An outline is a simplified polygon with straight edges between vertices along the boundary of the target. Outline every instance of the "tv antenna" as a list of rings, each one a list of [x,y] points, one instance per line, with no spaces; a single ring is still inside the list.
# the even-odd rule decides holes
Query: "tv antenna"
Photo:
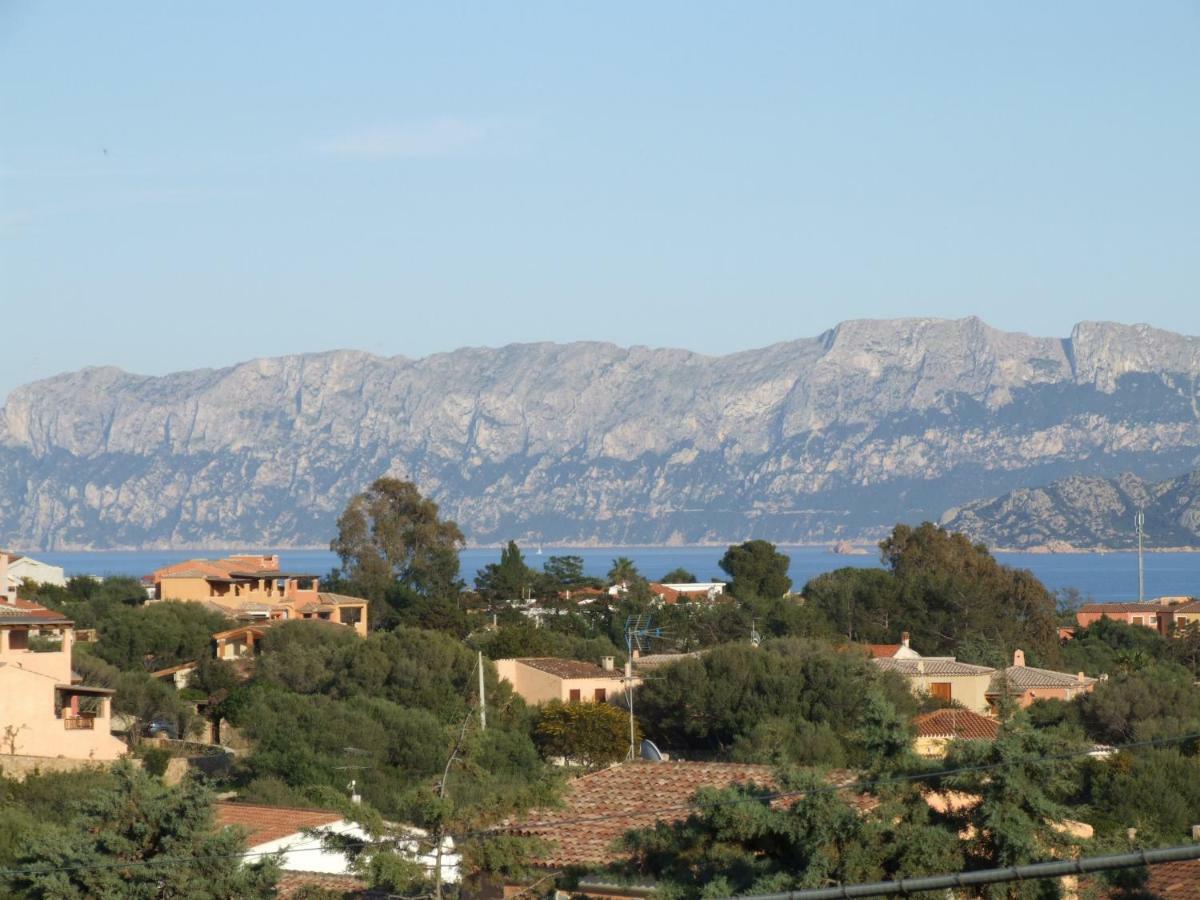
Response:
[[[625,634],[627,649],[627,660],[625,664],[625,675],[626,699],[629,711],[629,731],[630,741],[627,759],[631,761],[638,758],[639,750],[636,739],[636,729],[634,713],[634,678],[632,668],[632,662],[635,650],[639,653],[648,648],[652,639],[664,637],[661,627],[652,627],[652,617],[648,615],[628,616],[625,625]]]
[[[1144,602],[1144,573],[1143,550],[1143,540],[1146,536],[1144,529],[1144,511],[1140,507],[1135,516],[1135,532],[1137,536],[1138,544],[1138,598],[1139,602]]]
[[[333,767],[333,771],[349,771],[353,773],[349,782],[346,786],[350,794],[350,799],[353,804],[357,805],[361,804],[362,797],[358,792],[358,781],[361,776],[356,773],[372,768],[370,766],[349,764],[341,766]],[[342,751],[348,756],[362,758],[370,755],[370,751],[350,746],[345,746]]]

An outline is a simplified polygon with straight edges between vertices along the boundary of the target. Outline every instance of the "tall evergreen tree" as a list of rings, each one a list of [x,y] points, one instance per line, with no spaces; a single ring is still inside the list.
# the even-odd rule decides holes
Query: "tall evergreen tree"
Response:
[[[515,541],[510,540],[502,550],[499,563],[488,564],[477,573],[475,580],[476,589],[491,603],[525,599],[534,584],[536,573],[525,564],[524,557]]]

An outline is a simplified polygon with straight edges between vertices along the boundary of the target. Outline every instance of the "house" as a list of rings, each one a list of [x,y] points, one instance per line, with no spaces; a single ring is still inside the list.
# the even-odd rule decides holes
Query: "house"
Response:
[[[169,683],[177,690],[181,690],[189,686],[189,682],[192,674],[197,668],[198,664],[194,660],[151,672],[151,677]]]
[[[1073,674],[1026,666],[1024,652],[1019,649],[1014,652],[1013,665],[993,673],[987,692],[988,702],[995,708],[1006,698],[1015,701],[1022,709],[1041,699],[1054,699],[1068,701],[1079,695],[1092,692],[1097,679],[1086,676],[1081,672]]]
[[[240,555],[217,560],[193,559],[158,569],[153,574],[154,599],[203,602],[233,618],[285,620],[302,619],[320,619],[350,626],[365,638],[368,625],[367,600],[321,591],[317,575],[281,571],[279,557],[272,555]]]
[[[947,745],[953,740],[971,740],[994,741],[999,731],[999,721],[966,709],[944,708],[920,715],[913,719],[915,734],[915,753],[927,757],[940,757],[945,755]]]
[[[603,657],[601,665],[575,660],[550,657],[499,659],[495,663],[499,677],[509,682],[515,692],[529,703],[538,704],[556,700],[564,702],[610,702],[624,692],[626,684],[635,685],[641,682],[635,678],[627,679],[625,673],[615,668],[613,657]]]
[[[724,595],[726,583],[722,582],[698,582],[694,583],[666,583],[661,586],[675,592],[679,598],[695,601],[712,601]]]
[[[908,632],[902,632],[901,643],[897,644],[870,644],[866,645],[870,657],[874,659],[920,659],[920,654],[913,650],[910,645],[910,637]]]
[[[55,566],[9,551],[0,550],[0,594],[15,596],[22,583],[26,581],[62,587],[67,586],[63,567]]]
[[[545,848],[532,863],[536,868],[548,870],[605,868],[621,860],[621,853],[612,845],[628,830],[653,826],[656,821],[668,822],[685,820],[694,793],[702,787],[724,788],[737,784],[755,784],[768,791],[776,788],[773,767],[765,765],[674,761],[660,762],[637,761],[622,763],[569,781],[560,808],[533,810],[520,820],[506,823],[505,829],[511,833],[545,840]]]
[[[1103,618],[1149,628],[1165,636],[1171,627],[1175,614],[1181,605],[1160,599],[1156,601],[1115,603],[1085,603],[1076,611],[1076,620],[1079,627],[1084,628]]]
[[[0,746],[9,755],[107,761],[126,755],[126,745],[111,734],[111,690],[82,685],[72,671],[73,623],[63,615],[25,600],[6,597],[0,601],[0,718]]]
[[[367,842],[372,838],[360,825],[335,812],[307,808],[279,807],[233,802],[217,802],[216,817],[218,827],[239,827],[247,832],[247,851],[253,860],[262,855],[282,853],[279,897],[288,897],[303,889],[320,887],[345,892],[363,891],[368,885],[352,873],[345,854],[324,848],[322,834],[334,834]],[[420,843],[427,834],[419,829],[411,829],[412,840],[397,840],[396,848],[418,862],[436,869],[437,861],[433,851]],[[459,880],[460,861],[455,851],[452,837],[446,837],[443,845],[442,876],[445,883],[454,884]]]
[[[1170,614],[1172,618],[1167,627],[1180,628],[1200,623],[1200,601],[1190,600],[1173,606]]]
[[[946,701],[953,701],[976,713],[985,714],[991,710],[986,696],[995,669],[959,662],[953,657],[923,657],[904,644],[890,656],[875,656],[872,648],[873,663],[885,671],[894,671],[907,679],[914,694],[931,696]],[[893,645],[872,645],[889,648]]]

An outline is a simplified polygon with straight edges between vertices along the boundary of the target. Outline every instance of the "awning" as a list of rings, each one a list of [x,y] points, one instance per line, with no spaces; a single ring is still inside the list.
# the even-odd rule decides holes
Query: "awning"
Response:
[[[115,689],[110,689],[90,686],[78,685],[55,684],[56,689],[67,693],[76,694],[96,695],[109,696],[115,694]]]

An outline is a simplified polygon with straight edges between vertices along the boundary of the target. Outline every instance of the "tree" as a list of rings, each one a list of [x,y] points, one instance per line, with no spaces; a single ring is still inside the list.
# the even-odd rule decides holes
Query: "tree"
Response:
[[[567,703],[552,701],[541,708],[535,732],[536,742],[544,757],[564,757],[569,762],[579,763],[590,769],[597,769],[624,759],[630,746],[629,718],[626,713],[607,703]],[[638,736],[635,729],[635,741]]]
[[[655,678],[638,689],[636,707],[652,739],[679,755],[725,758],[735,756],[741,761],[841,765],[868,762],[865,739],[867,707],[863,699],[878,689],[887,703],[909,715],[915,710],[915,702],[903,680],[870,664],[861,654],[840,652],[826,643],[795,638],[766,640],[757,649],[745,644],[719,646],[698,658],[689,658],[660,669]]]
[[[621,556],[612,560],[612,566],[607,574],[608,584],[617,585],[628,583],[641,577],[635,564],[629,558]]]
[[[597,579],[590,578],[584,574],[584,562],[582,557],[575,555],[553,555],[547,558],[543,566],[543,573],[545,578],[556,590],[569,589],[597,584]]]
[[[421,495],[413,483],[382,476],[366,490],[351,499],[337,521],[338,533],[331,543],[331,550],[340,557],[343,574],[361,595],[377,602],[384,600],[394,585],[424,597],[444,597],[456,595],[460,588],[458,551],[466,541],[456,523],[439,518],[437,504]]]
[[[777,775],[778,785],[740,785],[724,789],[702,789],[691,799],[697,809],[684,820],[627,833],[623,842],[632,855],[626,870],[632,877],[652,877],[665,896],[688,898],[734,896],[911,877],[962,868],[962,857],[953,833],[932,823],[917,791],[859,810],[815,773],[783,770]],[[796,792],[796,800],[785,806],[773,805],[764,796],[777,790]]]
[[[781,597],[790,590],[792,583],[787,574],[791,559],[777,551],[775,545],[763,540],[751,540],[739,545],[729,547],[719,563],[720,568],[732,579],[729,587],[730,593],[739,600],[748,601],[755,598],[772,599]]]
[[[959,642],[967,638],[985,639],[1005,649],[1006,653],[1021,647],[1036,664],[1055,665],[1060,659],[1055,599],[1029,571],[998,564],[983,544],[972,544],[966,537],[926,522],[915,528],[901,524],[880,544],[881,558],[896,579],[898,610],[890,639],[898,639],[900,631],[910,631],[915,647],[924,654],[954,653]]]
[[[1193,685],[1192,676],[1184,667],[1168,662],[1163,662],[1156,665],[1116,675],[1095,685],[1093,691],[1078,698],[1082,721],[1089,738],[1106,743],[1122,743],[1134,740],[1146,740],[1200,733],[1200,694]]]
[[[943,777],[942,786],[979,798],[979,802],[961,804],[948,815],[961,833],[967,833],[967,856],[978,868],[1002,868],[1073,855],[1079,848],[1082,840],[1070,830],[1071,810],[1065,801],[1078,789],[1078,763],[1068,755],[1081,749],[1080,745],[1057,731],[1033,729],[1024,713],[1018,713],[1002,726],[995,742],[952,741],[945,768],[961,772]],[[984,896],[1009,900],[1058,896],[1057,883],[1050,881],[1005,883],[991,888]]]
[[[693,573],[681,567],[677,567],[664,575],[661,581],[667,584],[680,584],[685,583],[692,584],[697,583],[697,578]]]
[[[93,651],[100,658],[124,670],[144,671],[157,669],[195,660],[209,653],[213,634],[231,626],[230,620],[198,603],[174,601],[165,601],[139,608],[121,605],[112,607],[99,619],[98,626],[100,639]]]
[[[112,783],[100,785],[78,801],[73,818],[61,827],[35,833],[26,841],[9,884],[22,896],[38,898],[134,897],[141,898],[195,898],[201,900],[274,897],[279,863],[273,856],[251,861],[238,856],[245,851],[244,836],[236,830],[215,828],[213,798],[209,790],[191,778],[175,789],[124,761],[114,766]]]
[[[802,590],[806,606],[820,610],[828,619],[836,631],[851,641],[871,643],[887,643],[894,637],[898,629],[904,628],[899,599],[899,585],[896,578],[889,572],[877,569],[854,567],[844,567],[818,576],[808,582]]]
[[[499,563],[488,564],[476,574],[475,589],[492,604],[509,601],[525,599],[527,591],[534,583],[536,573],[527,566],[517,544],[510,540],[506,547],[502,549]]]

